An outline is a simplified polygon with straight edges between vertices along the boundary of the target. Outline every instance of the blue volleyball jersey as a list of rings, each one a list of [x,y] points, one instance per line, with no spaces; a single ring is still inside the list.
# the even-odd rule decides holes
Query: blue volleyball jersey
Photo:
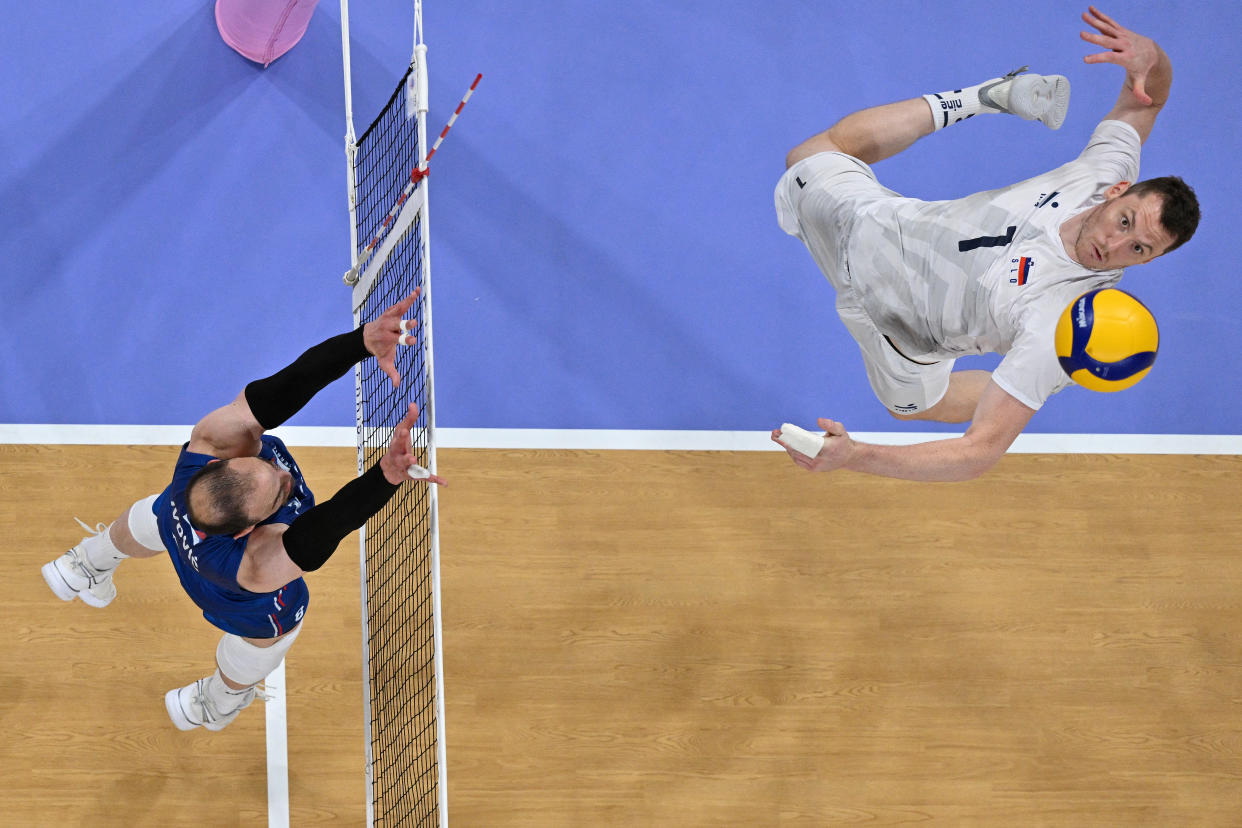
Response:
[[[183,445],[171,483],[152,505],[160,533],[184,589],[210,623],[226,632],[253,638],[272,638],[286,633],[301,621],[310,595],[303,577],[296,579],[275,592],[257,593],[246,590],[237,581],[237,575],[250,535],[235,538],[230,535],[207,535],[194,527],[189,520],[185,490],[190,478],[215,457],[191,452]],[[284,443],[274,436],[264,434],[259,458],[271,462],[292,475],[293,485],[288,501],[259,525],[277,523],[288,524],[314,506],[314,498],[299,469]]]

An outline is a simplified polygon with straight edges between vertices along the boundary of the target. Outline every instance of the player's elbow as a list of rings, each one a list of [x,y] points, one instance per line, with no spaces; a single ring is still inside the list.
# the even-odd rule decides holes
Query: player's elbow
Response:
[[[963,467],[960,481],[964,482],[977,479],[981,477],[989,471],[996,464],[996,459],[988,459],[970,462]]]
[[[960,467],[961,481],[973,480],[981,477],[992,469],[1006,452],[1006,446],[994,444],[974,445],[965,453]]]

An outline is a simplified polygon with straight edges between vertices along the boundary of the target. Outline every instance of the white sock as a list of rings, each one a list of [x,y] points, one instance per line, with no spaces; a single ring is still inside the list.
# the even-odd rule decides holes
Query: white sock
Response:
[[[110,527],[97,534],[88,537],[78,544],[78,548],[83,552],[88,563],[99,572],[104,573],[112,570],[123,560],[129,557],[116,548],[110,538]]]
[[[981,87],[1001,79],[995,78],[979,84],[961,89],[926,95],[922,96],[932,110],[935,132],[950,125],[982,113],[997,113],[1003,111],[980,102],[978,91]],[[1007,98],[1008,84],[1004,87],[995,89],[991,93],[994,98]]]
[[[218,667],[215,672],[207,681],[204,687],[206,695],[212,702],[217,712],[222,716],[228,715],[248,703],[254,690],[254,686],[239,690],[235,690],[226,684]]]

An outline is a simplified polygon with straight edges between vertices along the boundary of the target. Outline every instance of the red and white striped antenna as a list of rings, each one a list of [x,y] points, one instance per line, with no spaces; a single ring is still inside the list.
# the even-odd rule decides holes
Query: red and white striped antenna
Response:
[[[380,231],[367,245],[359,256],[357,263],[344,274],[343,281],[348,285],[354,285],[374,250],[379,244],[402,207],[422,179],[429,175],[429,163],[477,87],[483,76],[480,72],[471,84],[426,156],[411,172],[410,181],[405,187],[393,206],[381,223]]]

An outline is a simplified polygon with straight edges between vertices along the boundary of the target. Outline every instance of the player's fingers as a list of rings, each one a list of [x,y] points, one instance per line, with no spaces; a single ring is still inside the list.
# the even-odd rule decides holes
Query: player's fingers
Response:
[[[1089,25],[1102,31],[1111,30],[1115,31],[1118,28],[1116,24],[1093,7],[1090,7],[1090,11],[1082,14],[1082,19]]]
[[[385,363],[381,363],[381,368],[392,381],[394,388],[399,387],[402,378],[395,368],[394,364],[391,360]]]
[[[436,484],[442,486],[447,486],[448,484],[446,480],[441,477],[437,475],[432,474],[427,478],[428,482]]]
[[[390,322],[394,321],[404,315],[407,310],[412,306],[420,294],[421,288],[415,288],[415,290],[405,297],[381,313],[379,318]]]
[[[394,428],[390,444],[390,448],[395,455],[400,456],[405,456],[411,454],[412,450],[411,441],[411,429],[406,419],[402,419]]]
[[[1101,60],[1111,60],[1119,63],[1125,56],[1129,54],[1126,50],[1127,44],[1115,38],[1109,38],[1082,31],[1079,36],[1085,41],[1106,50],[1093,56],[1097,58],[1097,63]]]
[[[1153,102],[1149,95],[1145,91],[1143,77],[1137,77],[1134,81],[1132,92],[1144,105],[1150,106]]]
[[[1114,53],[1110,52],[1086,55],[1083,59],[1087,63],[1099,63],[1104,62],[1119,63],[1119,61]]]
[[[1089,6],[1089,11],[1093,16],[1107,25],[1119,30],[1123,28],[1117,22],[1094,6]]]
[[[825,418],[820,418],[818,421],[819,426],[825,430],[827,436],[842,436],[845,432],[843,425],[841,423]]]
[[[397,316],[402,316],[415,302],[421,293],[421,287],[417,287],[408,295],[394,306],[391,310],[395,310]]]

